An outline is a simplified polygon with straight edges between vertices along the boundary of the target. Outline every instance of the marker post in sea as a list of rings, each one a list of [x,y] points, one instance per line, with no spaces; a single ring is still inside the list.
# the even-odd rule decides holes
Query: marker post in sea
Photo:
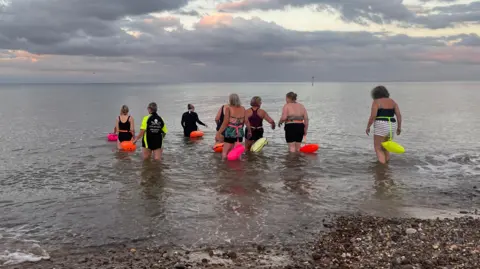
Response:
[[[312,86],[314,86],[314,81],[315,77],[313,75],[312,77]]]

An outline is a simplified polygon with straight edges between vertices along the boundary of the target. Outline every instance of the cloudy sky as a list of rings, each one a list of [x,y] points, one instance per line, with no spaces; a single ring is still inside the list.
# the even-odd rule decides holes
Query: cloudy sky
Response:
[[[480,72],[480,1],[462,0],[65,0],[0,0],[0,82],[28,81],[49,82],[217,82],[270,81],[308,81],[314,75],[318,81],[423,81],[448,80],[477,80]]]

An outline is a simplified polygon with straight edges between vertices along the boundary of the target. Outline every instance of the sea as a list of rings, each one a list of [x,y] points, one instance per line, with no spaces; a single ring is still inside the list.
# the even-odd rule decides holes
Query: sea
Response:
[[[60,249],[76,249],[129,242],[146,242],[160,246],[195,247],[222,244],[245,245],[254,243],[269,244],[295,244],[313,240],[326,217],[337,214],[363,213],[391,217],[431,217],[441,213],[454,215],[461,211],[473,211],[480,206],[480,86],[480,82],[384,83],[400,107],[403,117],[402,134],[394,139],[406,148],[405,154],[393,155],[389,165],[378,165],[373,148],[373,137],[365,134],[371,103],[370,91],[377,83],[315,83],[305,83],[158,84],[0,84],[0,265],[47,259],[51,252]],[[266,123],[265,135],[269,143],[260,153],[246,153],[240,161],[222,161],[221,155],[213,151],[216,112],[228,99],[229,93],[237,93],[246,107],[253,96],[261,96],[263,107],[277,122],[288,91],[294,91],[309,112],[310,124],[307,142],[320,144],[317,154],[288,154],[283,128],[270,129]],[[115,143],[107,142],[107,134],[112,131],[122,105],[128,105],[138,131],[149,102],[156,102],[169,130],[164,143],[164,155],[161,163],[142,161],[140,145],[136,152],[118,152]],[[183,137],[181,118],[189,103],[193,103],[199,116],[209,127],[200,127],[206,136],[195,140]]]

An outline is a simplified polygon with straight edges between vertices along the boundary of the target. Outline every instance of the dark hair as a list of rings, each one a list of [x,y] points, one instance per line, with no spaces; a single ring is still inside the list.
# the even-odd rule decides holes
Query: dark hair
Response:
[[[250,105],[253,107],[259,107],[261,103],[262,100],[261,99],[259,96],[254,96],[251,100]]]
[[[293,92],[290,92],[286,94],[286,97],[292,100],[292,101],[296,101],[297,99],[297,94]]]
[[[156,103],[155,102],[151,102],[148,106],[148,107],[151,111],[152,113],[156,113],[158,108]]]
[[[371,95],[373,99],[388,98],[390,97],[390,95],[387,89],[383,86],[377,86],[371,91]]]
[[[187,109],[193,109],[193,105],[192,104],[188,104],[187,107]]]

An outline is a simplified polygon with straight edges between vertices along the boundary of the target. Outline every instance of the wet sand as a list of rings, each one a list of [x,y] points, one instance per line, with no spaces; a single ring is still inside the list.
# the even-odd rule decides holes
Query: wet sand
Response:
[[[36,268],[40,269],[63,268],[87,269],[94,268],[104,269],[149,268],[312,268],[470,268],[480,268],[480,222],[479,218],[467,217],[448,219],[385,218],[361,215],[337,216],[333,221],[322,224],[329,230],[320,234],[309,243],[290,246],[270,246],[254,245],[247,247],[237,248],[230,246],[192,250],[168,248],[160,248],[141,246],[135,247],[135,243],[70,251],[66,250],[53,252],[50,259],[34,263],[27,263],[6,266],[7,269],[20,268]]]

